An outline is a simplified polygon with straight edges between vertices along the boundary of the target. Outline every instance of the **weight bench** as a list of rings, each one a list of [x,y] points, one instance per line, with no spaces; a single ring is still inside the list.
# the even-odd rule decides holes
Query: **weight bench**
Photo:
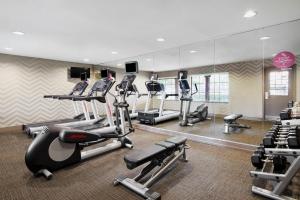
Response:
[[[229,133],[229,128],[234,128],[232,129],[241,128],[251,128],[251,127],[247,125],[239,124],[237,121],[238,119],[243,117],[243,115],[241,114],[230,114],[232,115],[225,116],[224,119],[224,124],[225,122],[224,129],[225,127],[224,133]]]
[[[143,164],[148,163],[141,171],[137,176],[133,178],[121,177],[116,178],[114,182],[114,186],[120,184],[128,188],[143,197],[149,200],[160,200],[161,198],[160,194],[149,189],[158,178],[168,170],[171,165],[181,158],[185,161],[187,161],[186,156],[186,138],[178,136],[179,137],[171,137],[164,141],[159,142],[147,148],[132,152],[124,157],[124,160],[128,169],[133,169]],[[149,172],[154,171],[151,173]]]

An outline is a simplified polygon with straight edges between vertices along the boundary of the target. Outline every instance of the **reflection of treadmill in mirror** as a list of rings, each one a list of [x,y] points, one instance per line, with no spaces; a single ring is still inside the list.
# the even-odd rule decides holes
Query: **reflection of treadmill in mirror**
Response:
[[[165,92],[164,85],[155,80],[154,81],[152,77],[151,80],[146,82],[145,84],[148,91],[148,100],[146,104],[145,111],[143,112],[139,112],[138,115],[138,119],[140,123],[149,124],[153,125],[161,122],[177,118],[179,117],[180,113],[179,111],[167,110],[163,110],[165,100],[169,97],[172,96],[178,96],[178,94],[168,94]],[[158,111],[149,111],[149,109],[150,99],[154,96],[158,96],[156,95],[160,94],[161,98],[160,106]]]

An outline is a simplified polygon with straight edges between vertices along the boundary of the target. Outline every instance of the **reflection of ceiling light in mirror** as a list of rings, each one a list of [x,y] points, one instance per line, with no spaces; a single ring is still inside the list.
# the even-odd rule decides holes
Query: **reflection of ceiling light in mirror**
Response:
[[[147,58],[146,61],[150,62],[152,59],[151,58]]]
[[[119,53],[116,51],[113,51],[110,53],[115,55]]]
[[[252,10],[248,10],[247,13],[246,11],[243,17],[246,18],[251,18],[257,15],[257,12]]]
[[[13,49],[14,48],[6,47],[7,48],[3,48],[8,51],[12,51]]]
[[[88,62],[91,61],[87,58],[83,59],[84,62]]]
[[[267,40],[271,38],[272,37],[266,36],[264,36],[259,39],[261,40]]]
[[[118,63],[117,66],[119,66],[119,67],[123,65],[120,63]]]
[[[198,52],[195,50],[190,50],[189,52],[192,54]]]
[[[16,35],[21,35],[19,36],[26,34],[23,32],[17,31],[13,31],[15,32],[11,32]]]
[[[160,42],[164,42],[166,40],[163,38],[157,38],[156,41]]]

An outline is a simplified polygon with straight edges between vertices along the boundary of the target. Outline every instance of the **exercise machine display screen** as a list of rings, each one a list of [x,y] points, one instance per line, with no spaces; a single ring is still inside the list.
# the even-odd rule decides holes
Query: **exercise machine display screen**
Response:
[[[105,70],[101,70],[101,78],[105,78],[109,76],[109,75],[114,78],[116,78],[116,72],[108,69],[103,69]]]
[[[190,89],[189,84],[187,80],[181,80],[180,82],[180,86],[182,90],[189,90]]]
[[[188,72],[186,71],[179,71],[178,74],[178,79],[187,79]]]
[[[101,70],[101,78],[106,78],[108,75],[108,70],[107,69],[105,70]]]
[[[90,78],[90,68],[85,68],[75,67],[71,67],[70,70],[70,77],[73,78],[81,78],[81,74],[84,73],[86,73],[86,77],[89,78]]]
[[[138,62],[136,61],[131,61],[133,62],[129,62],[125,63],[125,67],[126,73],[138,73]]]
[[[158,80],[158,74],[154,73],[152,75],[152,80]]]
[[[85,72],[83,73],[82,74],[81,72],[80,77],[82,81],[87,81],[87,73]]]

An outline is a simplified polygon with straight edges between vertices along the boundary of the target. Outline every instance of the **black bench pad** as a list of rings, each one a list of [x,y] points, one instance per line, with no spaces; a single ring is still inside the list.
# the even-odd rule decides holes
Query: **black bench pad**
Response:
[[[173,143],[162,141],[155,144],[166,148],[174,148],[175,146],[175,144]]]
[[[147,148],[135,151],[129,154],[124,157],[124,160],[126,164],[128,169],[133,169],[143,164],[152,160],[155,156],[155,155],[159,155],[159,154],[164,152],[168,149],[164,147],[159,145],[152,145]]]
[[[175,136],[177,137],[172,137],[165,140],[167,142],[173,143],[177,146],[184,144],[187,140],[187,138],[185,137],[179,136]]]
[[[224,116],[224,121],[227,122],[232,122],[244,116],[241,114],[232,114],[230,115],[229,115],[225,117]]]
[[[174,149],[179,146],[184,144],[185,143],[187,139],[184,137],[171,137],[164,141],[159,142],[154,145],[152,145],[147,148],[139,150],[136,150],[129,154],[124,157],[124,160],[126,164],[128,169],[133,169],[143,164],[152,160],[156,157],[163,154],[168,151]]]

